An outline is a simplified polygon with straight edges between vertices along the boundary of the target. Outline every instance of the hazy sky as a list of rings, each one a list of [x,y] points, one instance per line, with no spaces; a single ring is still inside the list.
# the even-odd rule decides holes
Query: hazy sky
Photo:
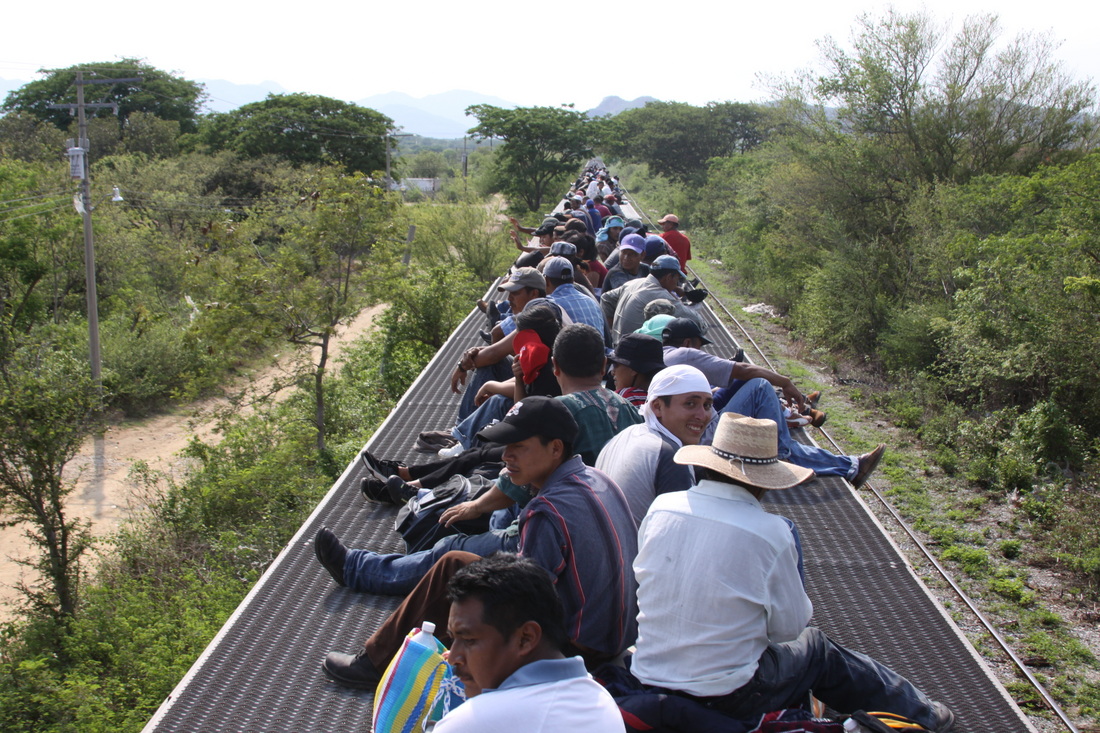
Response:
[[[50,3],[20,2],[4,8],[5,36],[0,51],[0,78],[32,80],[36,70],[133,56],[190,79],[213,78],[244,84],[272,80],[291,91],[312,92],[350,101],[397,90],[417,97],[457,89],[475,90],[525,105],[575,103],[580,110],[593,107],[607,94],[630,99],[643,95],[698,104],[719,100],[749,101],[769,98],[757,75],[785,73],[814,65],[819,57],[815,41],[829,34],[846,43],[857,16],[887,7],[862,0],[728,3],[724,2],[632,0],[587,5],[558,2],[463,3],[439,0],[399,3],[344,2],[246,4],[224,0],[195,0],[189,3],[99,4],[58,0]],[[1049,31],[1063,44],[1058,54],[1073,75],[1100,80],[1100,5],[1062,0],[1025,3],[1017,0],[933,0],[893,3],[901,11],[927,9],[937,21],[956,24],[969,14],[997,11],[1006,39],[1021,31]]]

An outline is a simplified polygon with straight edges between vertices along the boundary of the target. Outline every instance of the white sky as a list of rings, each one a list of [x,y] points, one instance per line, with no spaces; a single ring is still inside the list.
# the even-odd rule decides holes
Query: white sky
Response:
[[[768,93],[757,81],[757,73],[780,74],[815,65],[819,56],[814,41],[829,34],[846,43],[857,15],[887,7],[864,0],[761,2],[638,0],[589,4],[535,1],[462,3],[451,0],[424,0],[402,3],[347,2],[246,4],[229,0],[194,0],[188,3],[100,4],[61,0],[11,3],[4,13],[5,31],[0,51],[0,78],[32,80],[36,70],[133,56],[189,79],[214,78],[245,84],[273,80],[290,91],[311,92],[350,101],[397,90],[418,97],[459,88],[494,95],[522,105],[554,105],[571,102],[586,110],[609,94],[631,99],[644,95],[696,104],[722,100],[747,101],[767,99]],[[997,12],[1006,39],[1021,31],[1050,31],[1062,45],[1057,55],[1075,77],[1100,80],[1100,5],[1092,2],[999,0],[901,0],[893,6],[904,11],[927,8],[938,22],[957,22],[971,13]]]

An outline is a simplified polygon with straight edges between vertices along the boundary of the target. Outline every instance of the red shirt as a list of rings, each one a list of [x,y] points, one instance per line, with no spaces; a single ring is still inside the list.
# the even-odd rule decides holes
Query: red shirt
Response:
[[[675,253],[680,263],[681,270],[685,268],[687,261],[691,259],[691,247],[689,238],[678,230],[674,229],[664,232],[660,235]]]

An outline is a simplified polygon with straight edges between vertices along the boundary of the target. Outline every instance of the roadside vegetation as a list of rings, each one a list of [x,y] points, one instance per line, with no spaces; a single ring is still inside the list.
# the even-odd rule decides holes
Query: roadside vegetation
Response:
[[[1100,507],[1100,371],[1095,355],[1100,344],[1100,259],[1096,215],[1100,191],[1100,153],[1095,153],[1095,87],[1066,77],[1047,38],[1031,36],[998,43],[994,18],[972,18],[950,33],[927,17],[890,12],[861,19],[849,47],[826,39],[821,70],[773,82],[781,104],[751,110],[718,104],[686,111],[683,105],[653,105],[621,114],[606,124],[613,138],[603,149],[626,185],[654,216],[677,212],[714,282],[728,279],[731,299],[779,307],[795,358],[783,365],[808,389],[826,389],[832,434],[854,451],[883,440],[892,447],[880,473],[889,500],[960,579],[1034,672],[1085,730],[1100,727],[1100,531],[1094,518]],[[668,165],[668,150],[724,139],[693,167]],[[1006,685],[1024,707],[1039,712],[1042,702],[1009,672]],[[729,122],[736,114],[755,129],[750,135]]]

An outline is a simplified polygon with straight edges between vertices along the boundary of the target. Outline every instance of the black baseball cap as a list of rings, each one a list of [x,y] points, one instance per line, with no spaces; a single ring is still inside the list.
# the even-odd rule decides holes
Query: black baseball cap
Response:
[[[704,346],[713,342],[705,338],[699,324],[695,321],[689,318],[674,318],[665,327],[662,332],[662,340],[664,344],[677,343],[689,338],[700,338]]]
[[[485,441],[505,445],[520,442],[535,436],[551,439],[559,439],[571,445],[575,440],[579,429],[573,416],[563,402],[554,398],[539,396],[533,396],[515,403],[502,420],[480,431],[477,437]]]

